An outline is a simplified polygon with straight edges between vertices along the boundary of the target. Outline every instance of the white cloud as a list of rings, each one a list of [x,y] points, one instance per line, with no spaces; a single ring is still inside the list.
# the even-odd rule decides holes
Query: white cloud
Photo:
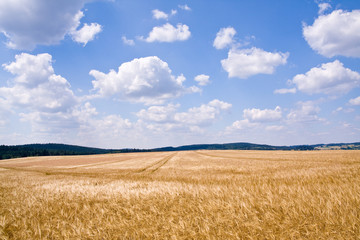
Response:
[[[70,84],[61,75],[56,75],[52,65],[52,57],[48,54],[44,54],[32,55],[24,53],[16,56],[16,61],[3,65],[4,69],[15,75],[13,80],[8,82],[9,87],[0,87],[0,109],[5,106],[10,109],[13,114],[17,114],[21,121],[28,123],[31,127],[31,134],[27,136],[22,136],[22,140],[26,137],[26,141],[35,142],[52,142],[56,141],[77,144],[110,147],[137,147],[144,137],[143,129],[135,123],[118,115],[111,115],[100,117],[96,109],[88,102],[82,104],[79,98],[74,95],[70,88]],[[7,111],[6,109],[0,111],[0,116]],[[7,124],[6,121],[0,121],[0,124]],[[125,142],[122,136],[127,136]],[[172,81],[176,82],[175,76]],[[8,120],[3,117],[2,120]]]
[[[14,75],[14,79],[9,82],[7,87],[0,87],[0,116],[2,117],[8,113],[17,114],[21,121],[28,123],[31,127],[31,133],[28,135],[17,136],[17,141],[21,137],[21,141],[30,142],[52,142],[56,141],[77,144],[110,147],[134,147],[146,144],[143,139],[153,132],[143,133],[143,127],[139,121],[133,122],[118,115],[111,115],[100,117],[96,109],[88,102],[82,104],[79,98],[74,95],[70,88],[70,84],[61,75],[56,75],[52,65],[52,56],[48,54],[44,54],[32,55],[24,53],[17,55],[15,61],[3,65],[4,69]],[[159,114],[155,115],[156,111],[152,109],[153,113],[152,117],[149,113],[148,121],[156,120],[156,116],[162,116]],[[184,77],[180,77],[178,81],[175,77],[171,77],[176,84],[184,82]],[[9,119],[1,118],[0,125],[7,124]],[[168,105],[175,109],[178,105]],[[171,123],[169,123],[169,129],[171,129]],[[123,136],[127,136],[125,142]]]
[[[232,105],[228,103],[215,99],[208,103],[209,104],[204,104],[199,107],[195,107],[190,109],[186,112],[178,113],[175,114],[174,119],[178,122],[183,123],[189,125],[206,125],[211,123],[219,116],[222,111],[225,111],[230,109]]]
[[[268,122],[280,120],[282,117],[282,112],[280,107],[278,105],[274,110],[270,109],[265,109],[263,110],[254,108],[250,109],[245,109],[243,112],[244,118],[247,119],[252,122]]]
[[[98,146],[108,148],[133,147],[136,147],[141,138],[137,129],[136,123],[131,122],[129,119],[124,118],[119,115],[108,115],[100,118],[96,118],[97,113],[95,108],[88,104],[89,105],[84,104],[86,105],[76,113],[77,118],[79,119],[81,124],[77,132],[76,139],[75,143],[90,146]],[[126,136],[126,140],[124,142],[124,136]]]
[[[203,104],[199,107],[194,107],[189,109],[185,112],[177,112],[177,109],[181,106],[179,105],[169,104],[165,106],[152,106],[147,109],[143,109],[139,111],[136,115],[140,118],[140,122],[145,126],[145,128],[153,132],[161,132],[172,131],[172,132],[176,131],[191,132],[204,133],[204,127],[208,126],[215,122],[221,115],[224,112],[228,111],[232,105],[228,103],[215,99],[206,104]]]
[[[232,45],[234,41],[233,38],[236,33],[236,31],[235,29],[231,27],[226,27],[228,28],[221,28],[217,34],[216,33],[216,37],[213,43],[213,46],[217,49],[222,49],[224,48]]]
[[[0,87],[0,102],[13,109],[14,114],[18,113],[21,120],[30,123],[34,134],[50,133],[64,134],[67,130],[75,128],[79,126],[79,122],[77,118],[73,113],[80,103],[79,99],[75,96],[71,89],[68,81],[60,75],[56,75],[52,66],[52,56],[46,53],[42,54],[34,55],[23,53],[15,56],[15,61],[8,64],[3,64],[3,68],[15,76],[13,80],[9,83],[9,87]]]
[[[326,57],[331,57],[339,55],[350,57],[360,57],[360,10],[354,10],[350,12],[340,10],[336,10],[327,15],[322,15],[317,18],[311,26],[304,25],[303,32],[305,39],[313,50]]]
[[[191,8],[186,4],[184,5],[178,5],[179,8],[183,10],[190,11],[191,11]]]
[[[9,106],[8,102],[0,94],[0,128],[7,125],[10,121],[9,121],[13,111],[12,106]],[[1,89],[0,91],[1,93]]]
[[[177,109],[180,105],[169,104],[166,106],[152,106],[147,109],[143,109],[139,111],[136,115],[141,119],[148,121],[155,122],[172,122],[174,121],[173,117]]]
[[[292,93],[296,93],[296,88],[292,88],[288,89],[284,88],[285,89],[278,89],[274,90],[274,93],[277,94],[283,94]]]
[[[307,101],[305,102],[298,102],[297,104],[297,108],[291,110],[287,117],[290,122],[308,122],[319,121],[324,120],[318,117],[320,110],[320,109],[315,102],[311,101]]]
[[[226,130],[227,133],[231,132],[235,130],[242,130],[252,128],[259,126],[259,123],[250,122],[249,119],[244,119],[242,120],[234,121],[232,125],[227,127]]]
[[[324,123],[326,120],[318,116],[320,109],[317,102],[311,101],[305,102],[297,102],[296,107],[293,109],[289,110],[285,118],[283,116],[283,110],[278,106],[273,109],[258,109],[254,108],[250,109],[243,109],[243,119],[236,121],[231,125],[226,128],[225,133],[226,135],[231,134],[235,131],[249,131],[253,134],[259,134],[261,137],[264,133],[264,131],[275,132],[275,131],[281,133],[285,130],[297,129],[300,123],[301,125],[308,126],[305,124],[312,124],[316,122],[320,122]]]
[[[226,28],[221,28],[216,35],[216,38],[214,39],[213,46],[217,49],[223,49],[227,47],[234,49],[248,45],[249,45],[252,40],[255,39],[255,36],[246,36],[244,39],[240,40],[235,40],[234,37],[236,33],[236,30],[232,27],[228,27]]]
[[[183,74],[179,75],[176,79],[176,82],[181,85],[185,80],[186,82],[186,79],[184,75]]]
[[[352,99],[349,100],[349,103],[352,105],[360,105],[360,95],[359,97]]]
[[[153,18],[158,19],[168,19],[168,14],[167,14],[164,12],[157,9],[153,9],[155,10],[152,10],[153,16]]]
[[[77,29],[80,24],[80,20],[84,14],[80,11],[88,0],[56,1],[32,0],[2,0],[0,3],[0,32],[3,32],[8,39],[7,46],[11,48],[32,50],[37,45],[50,45],[59,43],[65,36]],[[89,27],[86,27],[81,33],[86,32],[94,32],[94,27],[89,28],[93,31],[88,31]],[[86,38],[80,38],[83,40]]]
[[[94,39],[96,35],[102,31],[102,26],[96,23],[91,23],[90,25],[86,24],[84,24],[84,25],[81,29],[73,31],[70,34],[75,42],[81,43],[85,46],[88,42],[93,40]]]
[[[267,52],[261,49],[254,47],[250,49],[231,49],[228,53],[228,58],[221,60],[222,67],[228,72],[228,77],[237,77],[241,79],[245,79],[251,76],[258,74],[272,74],[277,66],[286,64],[289,53]]]
[[[96,80],[92,81],[95,91],[97,89],[100,96],[108,96],[117,95],[120,99],[149,104],[163,103],[165,100],[177,97],[185,93],[194,92],[199,88],[185,88],[182,84],[185,78],[181,75],[177,78],[173,76],[167,63],[155,56],[133,59],[132,61],[121,64],[117,72],[113,70],[106,74],[96,70],[91,70],[90,73]]]
[[[302,91],[309,94],[319,93],[332,94],[338,95],[339,94],[343,94],[348,92],[355,87],[359,86],[360,82],[360,74],[347,68],[345,68],[341,62],[337,60],[333,62],[323,64],[319,67],[315,67],[310,70],[304,74],[299,74],[294,77],[291,81],[297,86],[298,90]]]
[[[254,108],[250,109],[244,109],[243,111],[243,115],[244,119],[235,121],[232,125],[227,127],[225,131],[225,132],[229,134],[233,131],[240,130],[244,130],[254,128],[260,128],[264,127],[264,124],[270,122],[280,121],[282,118],[282,111],[281,109],[278,105],[274,110],[270,109],[262,109],[264,110]],[[265,129],[268,130],[280,130],[281,126],[276,126],[270,127],[272,126],[266,126]]]
[[[34,135],[42,135],[40,134],[46,135],[51,139],[57,135],[68,135],[72,132],[75,133],[74,129],[79,129],[80,123],[78,120],[73,114],[72,112],[67,112],[63,113],[59,112],[52,113],[46,112],[33,111],[28,113],[20,113],[19,116],[21,117],[20,120],[31,124],[32,131]]]
[[[9,64],[3,64],[4,69],[13,74],[18,76],[14,79],[14,83],[24,85],[30,87],[30,88],[48,81],[49,76],[51,76],[54,72],[51,62],[52,62],[52,56],[46,53],[44,54],[32,55],[24,53],[15,56],[16,61]]]
[[[196,81],[197,81],[200,86],[204,86],[208,85],[210,81],[209,80],[210,77],[208,75],[200,74],[201,75],[197,75],[194,79]]]
[[[82,106],[80,106],[80,108],[74,110],[73,114],[79,118],[83,122],[85,122],[93,116],[99,115],[98,114],[98,113],[95,107],[94,107],[88,102],[87,102]]]
[[[172,25],[169,23],[167,23],[162,26],[158,26],[153,28],[149,35],[145,40],[147,42],[166,42],[183,41],[187,40],[191,35],[191,33],[188,26],[184,24],[177,24],[176,28]]]
[[[7,103],[13,106],[19,106],[42,112],[65,112],[75,104],[77,100],[70,88],[68,81],[59,75],[55,75],[52,65],[52,56],[46,53],[44,54],[32,55],[24,53],[15,56],[16,61],[9,64],[3,64],[4,69],[16,76],[11,87],[1,87],[0,90],[1,96],[6,99]]]
[[[33,112],[21,116],[23,120],[31,123],[33,131],[31,137],[33,138],[32,142],[54,142],[52,141],[66,142],[72,144],[110,148],[131,147],[135,147],[137,143],[141,140],[136,124],[132,122],[128,119],[124,118],[119,115],[108,115],[100,117],[95,107],[93,107],[90,103],[86,102],[85,104],[76,106],[72,110],[65,113],[59,113],[53,114]],[[126,136],[126,140],[124,142],[124,136]]]
[[[163,19],[168,20],[169,16],[173,16],[177,14],[177,10],[172,9],[170,13],[168,14],[160,10],[156,9],[154,9],[153,11],[152,9],[153,18],[156,19]]]
[[[321,15],[326,11],[329,9],[331,9],[331,5],[328,3],[319,3],[318,5],[319,9],[318,14]]]
[[[99,120],[93,120],[90,125],[94,127],[98,131],[99,135],[107,136],[113,139],[114,139],[115,136],[119,136],[120,133],[127,129],[131,129],[133,127],[133,123],[130,122],[130,120],[122,118],[121,116],[117,115],[109,115]],[[102,134],[100,132],[101,130]]]
[[[122,40],[124,44],[131,46],[134,46],[135,44],[134,40],[130,39],[128,39],[124,36],[122,36]]]

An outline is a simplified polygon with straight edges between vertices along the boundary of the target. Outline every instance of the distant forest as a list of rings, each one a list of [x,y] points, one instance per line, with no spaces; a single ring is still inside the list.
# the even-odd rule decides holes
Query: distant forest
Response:
[[[32,144],[24,145],[10,146],[0,145],[0,160],[14,158],[28,157],[37,156],[47,156],[70,155],[89,155],[100,154],[117,153],[130,152],[145,151],[147,150],[131,149],[123,149],[119,150],[105,149],[84,147],[72,145],[60,144],[54,144],[50,143],[48,144]]]
[[[360,150],[360,142],[356,143],[344,143],[328,144],[306,145],[284,146],[276,146],[246,143],[209,144],[202,144],[188,145],[177,147],[168,147],[149,149],[106,149],[85,147],[73,145],[59,144],[50,143],[46,144],[33,144],[10,146],[0,145],[0,160],[6,159],[26,157],[37,156],[46,156],[69,155],[85,155],[104,154],[115,153],[138,152],[179,151],[202,150],[286,150],[284,151],[291,150],[299,151],[310,150],[333,150],[337,149],[350,150]]]

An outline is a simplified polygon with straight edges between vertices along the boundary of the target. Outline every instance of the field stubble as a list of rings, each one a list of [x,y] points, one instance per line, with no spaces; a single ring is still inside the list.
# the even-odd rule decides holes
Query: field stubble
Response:
[[[133,153],[108,155],[53,157],[38,157],[0,161],[0,239],[360,239],[360,151],[316,151],[304,152],[270,151],[191,151],[185,152]]]

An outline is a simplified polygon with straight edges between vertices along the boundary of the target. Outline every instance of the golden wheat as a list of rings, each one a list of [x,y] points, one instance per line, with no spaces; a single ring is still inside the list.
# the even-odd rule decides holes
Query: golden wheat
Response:
[[[137,153],[89,156],[55,157],[38,157],[0,161],[0,239],[6,239],[360,239],[360,151],[318,151],[302,152],[280,151],[190,151],[184,152]]]

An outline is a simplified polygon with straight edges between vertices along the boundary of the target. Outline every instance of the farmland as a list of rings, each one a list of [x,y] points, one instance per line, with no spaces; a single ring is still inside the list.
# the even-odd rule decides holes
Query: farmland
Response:
[[[214,151],[201,151],[128,153],[81,156],[55,156],[20,158],[0,161],[0,239],[360,239],[360,150],[349,151],[339,150],[325,151],[236,151],[232,150]]]

